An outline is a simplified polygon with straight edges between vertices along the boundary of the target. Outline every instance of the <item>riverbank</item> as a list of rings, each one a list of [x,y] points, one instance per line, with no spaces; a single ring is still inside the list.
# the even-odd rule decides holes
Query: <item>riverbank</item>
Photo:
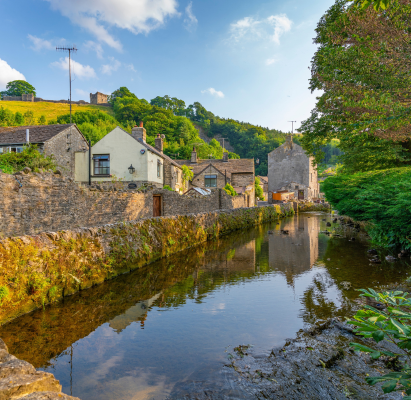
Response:
[[[204,242],[225,235],[230,232],[295,214],[290,205],[273,206],[224,210],[199,214],[191,214],[183,216],[150,218],[131,222],[106,225],[94,228],[85,228],[68,231],[48,232],[33,236],[24,236],[16,238],[8,238],[0,241],[0,300],[1,304],[0,317],[0,325],[44,305],[54,302],[119,275],[128,272],[159,259]]]

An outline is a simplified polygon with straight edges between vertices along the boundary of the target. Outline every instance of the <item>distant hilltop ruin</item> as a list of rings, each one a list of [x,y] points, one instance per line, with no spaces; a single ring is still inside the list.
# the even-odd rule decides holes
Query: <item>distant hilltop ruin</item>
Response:
[[[32,94],[24,94],[21,96],[3,96],[3,101],[16,101],[39,102],[47,102],[68,104],[70,100],[46,100],[39,97],[36,97]],[[98,92],[94,94],[90,93],[90,101],[89,103],[83,100],[76,101],[72,101],[72,104],[82,105],[91,104],[110,107],[112,105],[108,103],[108,95]]]

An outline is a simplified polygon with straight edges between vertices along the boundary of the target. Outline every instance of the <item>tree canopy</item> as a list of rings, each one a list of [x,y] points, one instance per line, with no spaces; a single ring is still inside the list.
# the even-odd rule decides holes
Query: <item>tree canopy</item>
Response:
[[[6,91],[2,91],[1,94],[3,96],[20,96],[23,94],[28,94],[32,93],[35,97],[36,95],[36,90],[32,85],[27,82],[23,80],[17,80],[7,83],[6,87]]]
[[[344,153],[341,157],[346,171],[353,172],[395,167],[409,164],[411,160],[410,150],[411,116],[411,59],[409,55],[411,50],[411,7],[410,0],[398,0],[391,3],[388,8],[380,1],[378,7],[358,7],[353,3],[346,0],[337,0],[319,21],[316,31],[317,35],[314,42],[320,46],[312,59],[310,89],[323,91],[310,117],[302,123],[300,130],[304,135],[302,139],[303,147],[320,162],[323,155],[322,147],[337,137],[340,141],[339,147]]]

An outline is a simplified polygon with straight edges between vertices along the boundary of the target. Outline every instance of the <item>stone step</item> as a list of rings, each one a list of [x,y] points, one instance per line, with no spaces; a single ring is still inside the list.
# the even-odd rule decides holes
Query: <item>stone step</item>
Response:
[[[12,375],[6,378],[0,379],[0,400],[17,399],[34,392],[39,392],[46,391],[59,393],[61,390],[61,386],[58,380],[54,378],[53,374],[41,371],[37,371],[33,374]]]
[[[80,400],[79,398],[70,396],[62,393],[50,392],[35,392],[23,397],[18,398],[24,400]]]

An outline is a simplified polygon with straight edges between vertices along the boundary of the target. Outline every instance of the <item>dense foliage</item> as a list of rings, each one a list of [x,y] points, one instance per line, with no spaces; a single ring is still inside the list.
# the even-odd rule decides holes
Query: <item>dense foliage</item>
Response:
[[[357,351],[369,353],[373,359],[377,359],[383,356],[390,358],[392,364],[397,363],[395,371],[382,376],[372,377],[367,377],[366,380],[371,386],[379,382],[384,382],[382,389],[384,393],[389,393],[395,391],[405,392],[404,400],[411,400],[411,369],[409,364],[403,365],[399,362],[398,357],[405,357],[409,363],[411,360],[411,328],[410,324],[411,316],[411,300],[408,296],[408,294],[401,291],[378,293],[371,289],[361,289],[361,296],[372,298],[375,303],[381,305],[382,311],[376,308],[368,305],[363,310],[359,310],[354,317],[354,320],[350,320],[348,323],[356,326],[354,331],[363,337],[373,339],[376,343],[385,340],[392,344],[394,348],[398,348],[398,352],[385,351],[380,348],[374,349],[358,343],[351,343],[351,346]]]
[[[56,170],[56,165],[52,156],[45,156],[38,151],[36,145],[31,145],[26,147],[25,147],[21,153],[10,152],[6,153],[0,155],[0,169],[5,173],[11,174],[19,171],[27,167],[31,168],[33,171],[37,171],[41,169],[50,170]]]
[[[339,147],[344,153],[341,157],[346,172],[350,173],[403,166],[411,163],[411,143],[410,139],[411,127],[411,93],[409,89],[411,85],[411,6],[410,0],[396,0],[387,8],[384,1],[363,1],[365,7],[357,7],[355,3],[345,0],[337,0],[318,23],[315,42],[319,47],[312,60],[310,89],[323,91],[309,119],[303,122],[300,131],[305,134],[302,139],[303,147],[320,162],[323,155],[322,147],[337,137],[340,141]],[[366,7],[372,3],[377,7]]]
[[[394,169],[374,171],[349,175],[338,174],[325,180],[322,187],[328,200],[341,214],[349,216],[358,221],[366,221],[370,222],[369,234],[376,243],[386,247],[399,245],[406,249],[411,249],[411,167],[403,167]]]
[[[34,114],[32,110],[28,110],[23,114],[18,111],[14,113],[7,108],[0,106],[0,126],[11,126],[34,125],[40,125],[46,123],[46,117],[42,114],[38,119],[34,118]]]
[[[263,200],[264,200],[264,193],[263,189],[260,185],[260,179],[257,175],[255,178],[255,195],[256,199]]]
[[[20,96],[23,94],[28,94],[32,93],[35,97],[36,95],[36,90],[32,85],[27,82],[23,80],[17,80],[7,83],[6,87],[6,91],[4,91],[0,92],[0,98],[3,96]]]
[[[228,183],[227,183],[223,189],[227,194],[233,197],[237,196],[237,193],[233,187],[233,186]]]

